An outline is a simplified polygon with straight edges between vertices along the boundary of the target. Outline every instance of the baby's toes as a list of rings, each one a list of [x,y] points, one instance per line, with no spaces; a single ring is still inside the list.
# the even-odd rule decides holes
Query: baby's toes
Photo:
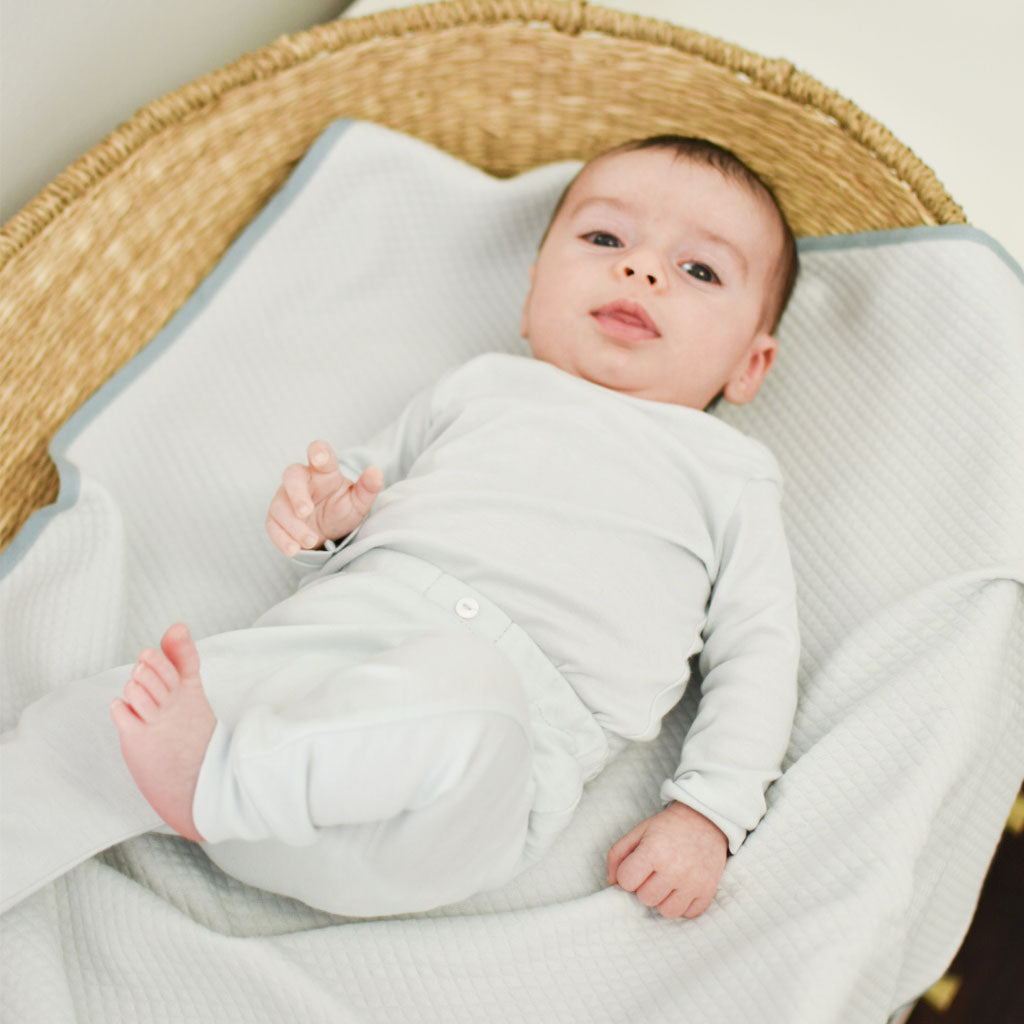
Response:
[[[161,647],[164,654],[174,666],[183,683],[196,682],[199,676],[199,654],[188,628],[182,623],[176,623],[167,630],[161,641]]]
[[[150,722],[159,711],[159,706],[149,691],[141,684],[133,678],[126,684],[122,697],[123,701],[128,705],[143,722]]]
[[[120,734],[125,735],[130,735],[144,724],[130,705],[123,698],[117,698],[110,705],[110,714]]]
[[[179,672],[162,650],[148,648],[142,651],[131,675],[150,690],[151,695],[159,701],[162,694],[172,691],[179,684]]]

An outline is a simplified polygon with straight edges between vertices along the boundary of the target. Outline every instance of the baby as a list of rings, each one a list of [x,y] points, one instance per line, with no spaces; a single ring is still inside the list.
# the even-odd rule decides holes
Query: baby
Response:
[[[312,569],[299,590],[247,629],[194,643],[181,623],[168,629],[158,650],[143,650],[112,713],[128,768],[144,796],[172,829],[206,846],[209,856],[235,877],[336,913],[370,916],[429,909],[502,884],[539,859],[571,817],[585,785],[628,740],[651,740],[688,685],[691,659],[699,655],[701,699],[677,769],[659,790],[664,809],[636,825],[607,851],[607,878],[667,918],[696,917],[710,905],[726,861],[764,814],[766,788],[779,774],[795,711],[798,639],[793,578],[781,523],[779,470],[768,450],[704,411],[717,398],[744,404],[754,397],[777,355],[773,332],[797,274],[794,238],[769,190],[733,155],[706,141],[664,136],[618,147],[587,164],[562,196],[533,265],[520,328],[534,358],[492,353],[469,361],[420,394],[376,440],[337,457],[325,441],[309,445],[307,463],[286,468],[265,524],[273,544]]]

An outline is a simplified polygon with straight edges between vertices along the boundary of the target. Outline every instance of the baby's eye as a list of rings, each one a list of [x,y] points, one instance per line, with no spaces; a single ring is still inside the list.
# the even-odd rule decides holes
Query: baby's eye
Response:
[[[611,233],[603,231],[594,231],[581,236],[584,240],[598,246],[611,247],[622,247],[621,241]]]
[[[709,283],[719,283],[719,278],[711,268],[705,264],[698,262],[688,261],[681,264],[680,267],[684,272],[702,281]]]

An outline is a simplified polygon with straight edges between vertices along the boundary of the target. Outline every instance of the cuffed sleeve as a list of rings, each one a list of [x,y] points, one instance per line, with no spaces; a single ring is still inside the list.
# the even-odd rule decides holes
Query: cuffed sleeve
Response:
[[[781,518],[779,485],[771,480],[748,482],[723,534],[719,571],[712,589],[700,658],[701,698],[697,713],[685,740],[678,770],[660,789],[664,802],[676,800],[694,808],[714,822],[728,836],[730,851],[735,852],[766,811],[765,790],[780,774],[796,708],[799,649],[795,585]]]
[[[433,401],[436,385],[431,385],[417,393],[406,405],[400,415],[364,444],[345,450],[338,458],[341,474],[354,483],[371,465],[381,469],[385,488],[404,478],[431,438]],[[322,548],[310,551],[300,551],[290,560],[305,571],[300,581],[301,587],[318,577],[333,557],[350,545],[359,536],[361,524],[342,538],[327,540]]]

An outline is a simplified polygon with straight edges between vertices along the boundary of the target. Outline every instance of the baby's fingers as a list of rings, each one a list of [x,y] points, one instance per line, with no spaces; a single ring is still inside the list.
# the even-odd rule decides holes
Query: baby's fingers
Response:
[[[325,501],[338,500],[353,484],[341,471],[338,459],[328,443],[324,441],[314,441],[307,449],[308,468],[306,469],[312,499],[317,508]]]
[[[310,468],[317,473],[330,474],[339,471],[338,460],[329,443],[322,440],[316,440],[309,445],[307,451],[307,457]]]
[[[661,874],[654,872],[647,877],[645,881],[635,889],[636,896],[641,903],[650,908],[657,907],[669,898],[673,891],[673,885]]]
[[[621,865],[632,853],[638,845],[643,835],[645,823],[641,823],[620,839],[611,847],[607,856],[606,866],[607,870],[607,881],[609,885],[620,883],[619,872]]]
[[[295,556],[301,549],[301,545],[269,514],[265,526],[268,536],[277,549],[290,558]]]
[[[282,503],[272,502],[265,524],[268,535],[277,548],[291,558],[302,549],[313,549],[323,542],[323,537],[317,534],[310,526],[290,515],[286,510],[285,499]]]
[[[286,510],[298,520],[305,520],[312,514],[314,506],[310,480],[310,471],[304,466],[294,463],[283,472],[282,487],[290,507]],[[291,526],[280,513],[285,510],[281,508],[276,516],[285,528],[290,530]]]
[[[371,467],[362,473],[357,481],[340,489],[328,500],[320,517],[320,524],[326,535],[334,539],[341,538],[356,529],[366,515],[383,486],[382,475],[377,467]]]
[[[708,909],[713,899],[716,889],[715,885],[682,885],[656,904],[658,913],[666,919],[674,919],[682,917],[693,919],[698,917]],[[638,890],[637,896],[642,895]]]
[[[268,535],[277,548],[290,557],[298,553],[302,548],[311,549],[322,543],[323,538],[309,521],[296,515],[294,509],[294,501],[283,485],[272,500],[267,514],[266,527]]]
[[[639,855],[632,855],[626,862],[618,877],[618,884],[626,891],[632,891],[641,904],[658,912],[662,917],[669,919],[698,917],[709,907],[715,892],[715,886],[704,881],[678,877],[675,873],[663,871]]]
[[[677,919],[681,917],[694,918],[700,915],[710,904],[710,899],[694,898],[689,891],[673,890],[669,896],[657,904],[657,912],[666,919]]]
[[[618,867],[616,875],[617,884],[627,892],[637,892],[655,872],[655,865],[641,848],[629,854]]]
[[[354,485],[350,493],[353,510],[361,516],[365,516],[383,487],[383,475],[377,467],[371,466],[364,471]]]
[[[712,890],[701,894],[691,899],[686,909],[682,911],[682,916],[691,919],[698,917],[706,911],[710,906],[716,890]],[[663,916],[670,916],[669,914],[663,914]],[[672,916],[676,916],[673,912]]]

